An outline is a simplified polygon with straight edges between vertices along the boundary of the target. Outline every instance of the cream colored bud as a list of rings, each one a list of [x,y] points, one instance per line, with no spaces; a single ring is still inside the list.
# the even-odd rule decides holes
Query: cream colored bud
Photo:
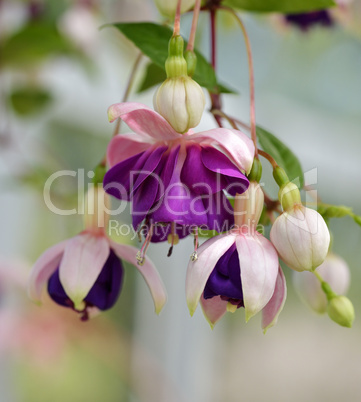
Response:
[[[247,190],[247,191],[242,194],[237,194],[235,198],[234,211],[234,217],[236,226],[240,228],[244,226],[251,227],[256,227],[261,216],[264,204],[264,194],[261,187],[259,183],[251,181]]]
[[[312,309],[318,313],[325,313],[327,309],[327,298],[323,290],[322,290],[320,282],[312,272],[303,272],[301,273],[294,273],[293,278],[294,287],[302,301]],[[342,258],[332,253],[329,253],[324,262],[315,270],[331,288],[336,294],[344,295],[347,291],[350,283],[350,272],[347,264]]]
[[[174,18],[176,11],[178,0],[155,0],[156,5],[159,11],[165,16],[172,18]],[[181,13],[183,13],[189,10],[193,7],[194,7],[195,1],[196,0],[182,0],[181,5]]]
[[[102,185],[98,185],[90,187],[86,195],[85,204],[84,224],[86,229],[96,231],[100,229],[106,229],[108,225],[111,203],[109,195],[103,189]]]
[[[205,97],[202,89],[197,82],[187,76],[178,76],[178,77],[166,79],[156,92],[153,99],[154,109],[166,119],[177,132],[184,133],[198,125],[201,119],[205,105]]]
[[[299,272],[307,270],[312,271],[323,263],[327,255],[330,242],[330,236],[328,228],[321,215],[316,211],[305,207],[301,205],[295,207],[281,214],[276,220],[272,226],[270,234],[271,241],[277,250],[280,257],[289,267]]]

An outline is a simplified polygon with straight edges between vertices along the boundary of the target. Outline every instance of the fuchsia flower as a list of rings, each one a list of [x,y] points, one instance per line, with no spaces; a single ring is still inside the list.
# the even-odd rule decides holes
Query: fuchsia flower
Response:
[[[205,315],[212,327],[224,315],[227,310],[232,311],[240,307],[245,307],[246,321],[262,310],[263,315],[262,326],[265,331],[275,324],[286,298],[286,285],[283,273],[279,265],[277,253],[271,242],[255,230],[263,207],[263,193],[258,184],[252,182],[243,199],[237,196],[235,204],[235,215],[236,227],[227,233],[219,235],[205,242],[198,250],[198,259],[189,263],[186,280],[186,291],[187,303],[192,316],[200,300]]]
[[[36,301],[40,302],[43,287],[47,285],[49,295],[58,304],[69,307],[82,314],[82,319],[87,319],[89,315],[100,310],[110,309],[115,303],[119,295],[122,286],[124,270],[120,258],[136,266],[145,279],[153,297],[156,314],[160,312],[166,301],[166,296],[163,284],[156,269],[150,260],[145,257],[143,266],[137,265],[136,255],[138,250],[131,246],[116,243],[108,238],[103,227],[100,226],[97,219],[101,218],[106,225],[108,217],[105,211],[104,198],[105,194],[103,188],[88,192],[87,198],[93,205],[87,208],[93,217],[86,216],[87,228],[77,236],[62,242],[50,248],[43,253],[36,262],[31,272],[30,277],[28,291],[30,298]],[[98,202],[102,200],[102,205]]]
[[[159,222],[162,230],[157,233],[153,226],[152,241],[164,241],[170,233],[183,237],[190,233],[193,227],[199,226],[220,231],[224,224],[231,226],[233,222],[232,208],[222,190],[226,190],[230,194],[243,193],[247,188],[249,183],[244,174],[251,170],[254,154],[254,145],[246,135],[237,130],[220,128],[198,133],[188,132],[184,134],[177,133],[163,117],[148,107],[138,103],[121,103],[110,106],[108,113],[110,122],[120,117],[135,133],[117,135],[110,143],[107,156],[110,168],[104,179],[104,187],[107,192],[117,198],[133,202],[132,211],[133,227],[138,228],[143,220],[150,227]]]

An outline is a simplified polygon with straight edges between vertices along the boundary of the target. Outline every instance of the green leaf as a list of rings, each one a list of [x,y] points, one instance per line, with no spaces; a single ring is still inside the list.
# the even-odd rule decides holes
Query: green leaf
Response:
[[[276,161],[286,172],[290,180],[299,179],[300,188],[302,188],[304,184],[304,180],[303,171],[300,163],[298,159],[292,151],[284,144],[272,134],[257,125],[256,131],[259,142],[264,151],[270,154]]]
[[[165,62],[168,56],[168,43],[173,33],[171,29],[166,26],[147,22],[143,23],[117,23],[104,25],[106,26],[113,26],[119,30],[141,50],[144,54],[150,58],[152,62],[163,69],[165,68]],[[214,70],[210,63],[206,60],[202,54],[195,50],[197,57],[197,67],[193,79],[202,86],[213,92],[219,93],[220,92],[233,92],[222,86],[218,86]],[[185,48],[187,44],[185,40]]]
[[[69,54],[75,52],[71,43],[59,33],[55,25],[45,22],[34,22],[27,25],[4,42],[0,47],[0,64],[10,65],[22,68],[39,62],[48,57],[57,54]]]
[[[11,93],[9,97],[10,104],[16,113],[22,116],[27,116],[41,111],[45,107],[49,104],[52,99],[51,93],[46,90],[40,88],[32,87],[24,87],[16,90]]]
[[[166,75],[165,70],[159,66],[151,62],[147,66],[144,78],[137,91],[139,93],[140,93],[156,85],[161,83],[167,78]]]
[[[333,0],[225,0],[223,4],[231,7],[249,11],[258,12],[269,12],[292,13],[300,13],[313,11],[332,7],[336,5]]]

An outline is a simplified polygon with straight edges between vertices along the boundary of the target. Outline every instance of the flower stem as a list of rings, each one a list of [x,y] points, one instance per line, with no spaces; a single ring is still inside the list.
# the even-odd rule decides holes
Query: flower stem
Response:
[[[276,161],[275,161],[273,157],[266,152],[262,150],[258,149],[258,153],[269,161],[273,168],[279,167],[278,166],[278,165]]]
[[[211,33],[211,63],[214,70],[216,70],[216,10],[215,8],[211,8],[210,13]]]
[[[250,42],[246,29],[242,21],[234,10],[230,8],[225,6],[221,6],[220,8],[226,10],[232,14],[236,19],[242,31],[244,38],[247,52],[248,60],[249,75],[250,87],[250,114],[251,134],[252,140],[255,146],[255,157],[258,157],[257,143],[256,130],[255,105],[255,95],[254,78],[254,74],[253,61]]]
[[[180,24],[181,8],[181,4],[182,0],[178,0],[177,5],[175,17],[174,24],[173,36],[176,36],[180,34]]]
[[[121,102],[126,102],[129,96],[132,87],[134,83],[135,76],[141,60],[143,55],[140,51],[132,67],[131,71],[125,91]],[[118,117],[116,124],[113,134],[113,137],[119,133],[121,123],[121,119],[119,118]]]
[[[193,13],[192,25],[188,43],[186,50],[191,51],[195,50],[194,49],[195,38],[196,34],[198,21],[200,10],[201,4],[201,0],[196,0],[194,8]]]

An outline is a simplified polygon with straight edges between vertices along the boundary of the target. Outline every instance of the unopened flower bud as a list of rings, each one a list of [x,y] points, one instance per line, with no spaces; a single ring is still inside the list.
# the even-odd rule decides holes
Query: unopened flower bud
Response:
[[[155,0],[156,5],[159,11],[165,16],[172,18],[174,18],[177,6],[178,1],[176,0]],[[187,11],[193,7],[195,3],[195,0],[182,0],[181,5],[181,13],[183,13]]]
[[[272,227],[270,234],[271,240],[277,250],[280,257],[290,268],[300,272],[306,270],[312,271],[321,264],[325,259],[329,248],[330,240],[330,235],[326,224],[321,215],[316,211],[305,207],[300,204],[296,204],[293,208],[287,209],[277,218]],[[289,199],[294,199],[292,194]]]
[[[294,273],[293,278],[294,287],[302,301],[315,311],[318,313],[325,313],[327,309],[327,298],[321,286],[319,279],[312,272],[303,272],[301,273]],[[350,281],[350,274],[349,269],[345,261],[340,257],[332,253],[328,253],[326,259],[316,270],[316,271],[336,294],[345,295],[348,289]]]
[[[264,201],[264,194],[259,183],[251,181],[248,188],[246,192],[241,195],[237,194],[235,198],[234,211],[235,224],[240,228],[245,227],[255,227],[259,220],[263,209]]]
[[[336,296],[330,300],[327,308],[327,312],[330,318],[338,324],[345,327],[351,328],[354,320],[355,316],[354,308],[352,303],[347,297],[343,296]]]
[[[280,188],[278,197],[282,206],[283,210],[287,211],[292,209],[296,206],[301,204],[301,199],[300,192],[298,188],[294,183],[288,182],[288,183],[284,185]]]
[[[187,63],[183,55],[184,41],[180,35],[176,35],[171,38],[169,44],[169,55],[165,64],[167,78],[156,92],[153,99],[154,109],[166,119],[177,132],[184,133],[199,124],[205,107],[205,99],[204,94],[199,84],[187,75]]]
[[[84,223],[87,230],[95,231],[102,230],[107,227],[109,219],[110,205],[111,204],[109,195],[103,189],[102,185],[97,185],[95,186],[91,186],[86,194],[85,205]]]
[[[177,132],[184,133],[198,125],[201,119],[205,105],[205,98],[202,89],[194,80],[187,76],[180,76],[182,77],[169,78],[161,85],[155,94],[153,101],[155,110],[165,118]]]

